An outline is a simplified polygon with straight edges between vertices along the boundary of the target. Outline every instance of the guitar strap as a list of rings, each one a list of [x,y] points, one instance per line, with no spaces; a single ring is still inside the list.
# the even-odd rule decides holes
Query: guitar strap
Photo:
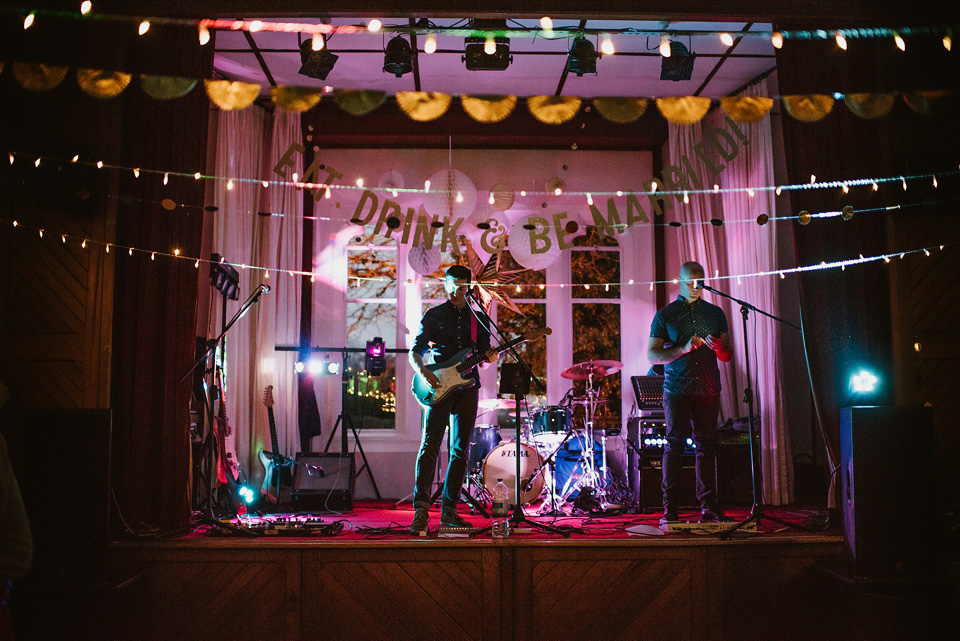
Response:
[[[474,313],[470,313],[471,325],[471,339],[474,346],[477,346],[477,340],[478,326],[476,316]]]

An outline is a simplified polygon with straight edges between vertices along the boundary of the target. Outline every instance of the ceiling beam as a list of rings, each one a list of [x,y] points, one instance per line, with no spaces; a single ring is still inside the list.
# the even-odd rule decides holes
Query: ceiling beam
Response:
[[[252,33],[248,31],[243,31],[244,35],[250,46],[260,65],[262,70],[270,85],[275,87],[277,85],[262,54],[254,40]]]
[[[719,70],[723,64],[731,55],[744,36],[741,35],[736,38],[733,43],[720,58],[699,87],[694,94],[695,96],[699,96],[706,87],[710,81]],[[746,24],[741,30],[741,32],[747,32],[753,26],[753,22]]]
[[[417,42],[417,38],[415,33],[410,33],[409,37],[412,49],[412,62],[414,77],[415,89],[416,93],[421,91],[421,84],[419,66],[419,54]],[[411,27],[415,27],[417,23],[416,18],[410,18],[409,21]]]
[[[697,58],[716,58],[775,59],[775,54],[751,54],[709,53],[703,54],[697,53]],[[511,50],[511,55],[554,56],[568,57],[568,51],[517,51]],[[332,51],[338,54],[383,54],[383,50],[375,49],[345,49],[337,48]],[[662,57],[658,51],[648,52],[627,52],[617,51],[615,56],[622,57]],[[260,48],[261,53],[299,53],[299,49],[285,48],[270,49],[266,48]],[[215,53],[251,53],[251,49],[239,48],[218,48]],[[465,53],[462,49],[439,49],[432,55],[443,54],[450,54],[461,56]]]

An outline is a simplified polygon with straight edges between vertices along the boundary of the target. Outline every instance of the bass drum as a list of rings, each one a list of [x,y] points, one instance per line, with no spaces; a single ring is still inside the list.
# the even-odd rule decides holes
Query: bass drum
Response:
[[[492,450],[484,462],[482,473],[482,482],[492,496],[499,478],[507,485],[509,494],[508,504],[515,505],[515,499],[516,441],[507,441]],[[525,443],[520,442],[520,469],[521,479],[527,479],[538,469],[543,465],[543,459],[537,449]],[[544,488],[544,478],[542,473],[535,478],[530,489],[525,491],[521,490],[521,505],[527,505],[539,497]]]

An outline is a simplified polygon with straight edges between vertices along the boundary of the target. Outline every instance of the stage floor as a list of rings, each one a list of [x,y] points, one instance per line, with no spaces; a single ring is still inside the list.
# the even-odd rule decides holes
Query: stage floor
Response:
[[[764,518],[759,525],[754,521],[731,535],[727,532],[732,526],[749,516],[749,507],[733,508],[725,510],[733,522],[699,524],[699,510],[680,510],[680,522],[660,526],[661,512],[634,514],[613,510],[586,514],[566,504],[562,514],[537,516],[535,506],[524,509],[530,523],[523,523],[513,530],[506,543],[527,541],[564,540],[596,543],[600,541],[685,540],[778,540],[782,542],[842,541],[842,531],[824,531],[822,513],[814,508],[799,506],[766,509],[766,514],[787,523],[787,526]],[[333,543],[368,541],[439,540],[490,541],[491,533],[441,527],[439,506],[430,510],[430,529],[427,536],[414,536],[407,530],[413,518],[412,504],[380,501],[356,501],[351,511],[292,512],[282,506],[274,513],[255,514],[221,521],[232,528],[200,525],[182,540],[237,538],[284,539]],[[477,530],[490,526],[491,520],[461,504],[459,514]],[[553,532],[537,528],[541,524],[561,532]]]

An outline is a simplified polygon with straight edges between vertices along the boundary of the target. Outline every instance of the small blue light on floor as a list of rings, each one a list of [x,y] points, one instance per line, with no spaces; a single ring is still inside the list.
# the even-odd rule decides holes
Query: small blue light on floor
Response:
[[[866,370],[861,370],[851,376],[850,383],[851,390],[857,393],[870,393],[876,391],[879,380],[874,374]]]

